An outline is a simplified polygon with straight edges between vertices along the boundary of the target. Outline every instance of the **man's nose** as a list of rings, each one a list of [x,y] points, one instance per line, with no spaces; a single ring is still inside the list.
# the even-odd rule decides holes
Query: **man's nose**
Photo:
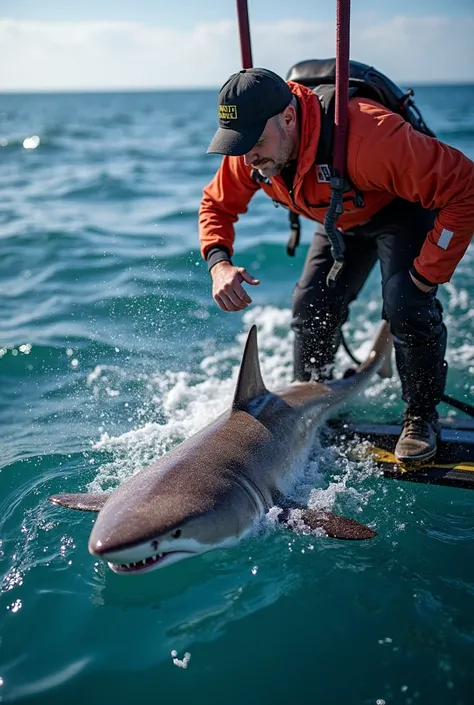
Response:
[[[252,150],[244,155],[244,162],[246,166],[250,166],[255,160],[255,152]]]

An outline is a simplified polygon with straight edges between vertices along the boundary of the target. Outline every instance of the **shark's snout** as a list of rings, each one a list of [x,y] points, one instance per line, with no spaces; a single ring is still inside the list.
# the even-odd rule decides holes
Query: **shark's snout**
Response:
[[[157,539],[141,542],[126,548],[118,549],[104,546],[100,539],[89,543],[89,552],[105,561],[115,573],[127,574],[141,572],[148,572],[171,564],[183,559],[197,555],[208,549],[188,540],[179,543],[179,534],[175,530],[176,540],[165,539],[161,540]]]
[[[177,539],[181,537],[182,532],[179,528],[167,535],[147,540],[145,535],[138,537],[134,540],[126,536],[122,537],[112,534],[106,535],[101,532],[101,527],[96,525],[90,537],[88,546],[90,554],[103,558],[116,555],[126,560],[128,559],[133,560],[138,549],[142,552],[146,550],[150,556],[156,555],[163,552],[162,548],[164,544],[168,547]]]

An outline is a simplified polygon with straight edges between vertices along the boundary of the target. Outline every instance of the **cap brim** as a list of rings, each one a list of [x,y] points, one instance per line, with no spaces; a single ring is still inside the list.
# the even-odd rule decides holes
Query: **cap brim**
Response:
[[[207,150],[208,154],[216,153],[231,156],[242,156],[251,150],[257,142],[265,128],[266,122],[262,125],[248,126],[244,130],[240,131],[228,128],[218,128],[216,133]]]

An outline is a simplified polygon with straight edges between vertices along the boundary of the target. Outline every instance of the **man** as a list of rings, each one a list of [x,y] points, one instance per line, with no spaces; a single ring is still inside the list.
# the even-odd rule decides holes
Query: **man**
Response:
[[[344,194],[344,212],[337,222],[345,243],[345,266],[334,288],[327,288],[326,278],[332,264],[329,242],[324,234],[316,233],[310,246],[300,280],[295,287],[292,306],[294,338],[294,380],[328,380],[340,340],[341,325],[347,320],[349,303],[356,298],[376,260],[380,259],[384,318],[388,318],[394,338],[396,362],[406,406],[402,431],[396,447],[396,457],[405,462],[426,460],[435,455],[439,428],[436,408],[444,391],[447,367],[445,357],[447,335],[436,293],[438,285],[450,280],[474,233],[474,164],[459,151],[414,130],[403,118],[371,100],[353,97],[349,104],[349,127],[347,149],[347,177],[363,198],[362,208],[354,190]],[[211,273],[213,298],[223,311],[243,310],[252,302],[242,284],[259,284],[244,268],[232,264],[235,221],[245,211],[254,193],[261,187],[272,199],[313,220],[323,223],[331,191],[315,164],[321,121],[320,103],[309,88],[283,79],[267,69],[248,69],[232,75],[219,92],[219,127],[207,152],[225,155],[213,181],[204,188],[199,217],[201,251]]]

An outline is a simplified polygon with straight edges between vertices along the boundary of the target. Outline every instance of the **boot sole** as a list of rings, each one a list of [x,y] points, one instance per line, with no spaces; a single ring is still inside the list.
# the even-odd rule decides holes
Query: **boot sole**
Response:
[[[437,448],[424,454],[415,456],[411,455],[412,456],[401,456],[395,453],[395,457],[401,462],[406,463],[418,463],[432,459],[437,454]]]

